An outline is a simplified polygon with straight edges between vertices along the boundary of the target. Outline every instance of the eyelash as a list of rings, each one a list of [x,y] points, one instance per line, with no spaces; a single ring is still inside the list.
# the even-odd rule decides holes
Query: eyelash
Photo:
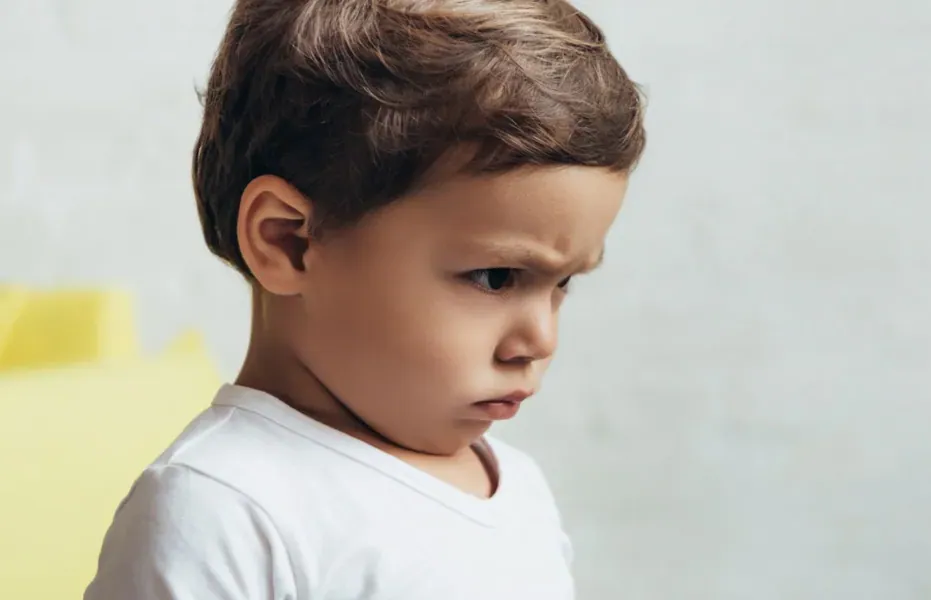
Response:
[[[482,291],[486,293],[495,294],[501,294],[516,284],[514,280],[523,271],[513,268],[485,268],[471,271],[465,274],[465,278]],[[505,283],[496,289],[491,286],[491,278],[493,274],[502,275],[506,276]],[[568,292],[572,276],[569,276],[558,283],[556,286],[565,292]],[[485,284],[481,283],[480,278],[486,279],[489,283]]]

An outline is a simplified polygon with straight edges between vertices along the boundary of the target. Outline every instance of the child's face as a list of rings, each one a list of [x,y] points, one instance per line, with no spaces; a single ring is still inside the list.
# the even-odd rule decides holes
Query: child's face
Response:
[[[516,171],[484,178],[462,176],[439,183],[371,214],[358,225],[309,245],[301,294],[302,323],[296,324],[291,343],[300,360],[349,408],[378,433],[401,446],[427,453],[450,454],[476,440],[504,410],[475,403],[537,391],[557,344],[557,315],[570,287],[569,278],[596,267],[603,252],[606,233],[618,213],[627,185],[627,176],[589,167],[565,167]]]

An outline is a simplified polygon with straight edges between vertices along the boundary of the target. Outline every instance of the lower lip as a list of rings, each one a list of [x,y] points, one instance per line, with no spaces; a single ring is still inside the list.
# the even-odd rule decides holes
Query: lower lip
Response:
[[[520,408],[520,402],[514,401],[509,401],[497,400],[495,401],[486,401],[475,404],[484,414],[488,418],[492,420],[505,420],[513,418],[518,412]]]

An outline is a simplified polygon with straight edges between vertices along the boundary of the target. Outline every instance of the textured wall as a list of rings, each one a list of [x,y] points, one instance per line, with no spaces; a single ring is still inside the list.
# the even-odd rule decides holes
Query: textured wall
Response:
[[[564,317],[562,350],[544,394],[502,434],[534,452],[550,474],[576,545],[581,600],[784,599],[893,600],[931,598],[931,176],[931,5],[925,0],[728,0],[647,2],[579,0],[605,26],[616,52],[650,94],[650,146],[610,245],[605,269],[577,287]],[[225,372],[232,375],[245,347],[248,300],[245,286],[203,250],[189,187],[189,155],[199,118],[193,87],[202,81],[224,22],[228,1],[0,0],[0,278],[36,283],[119,282],[139,292],[145,342],[154,349],[188,324],[202,328]]]

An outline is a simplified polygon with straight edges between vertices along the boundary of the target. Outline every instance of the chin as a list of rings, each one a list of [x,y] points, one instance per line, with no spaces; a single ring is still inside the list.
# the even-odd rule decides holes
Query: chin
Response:
[[[491,422],[465,421],[459,423],[442,438],[436,438],[424,440],[419,444],[410,448],[420,453],[438,456],[453,456],[472,446],[490,428]]]

